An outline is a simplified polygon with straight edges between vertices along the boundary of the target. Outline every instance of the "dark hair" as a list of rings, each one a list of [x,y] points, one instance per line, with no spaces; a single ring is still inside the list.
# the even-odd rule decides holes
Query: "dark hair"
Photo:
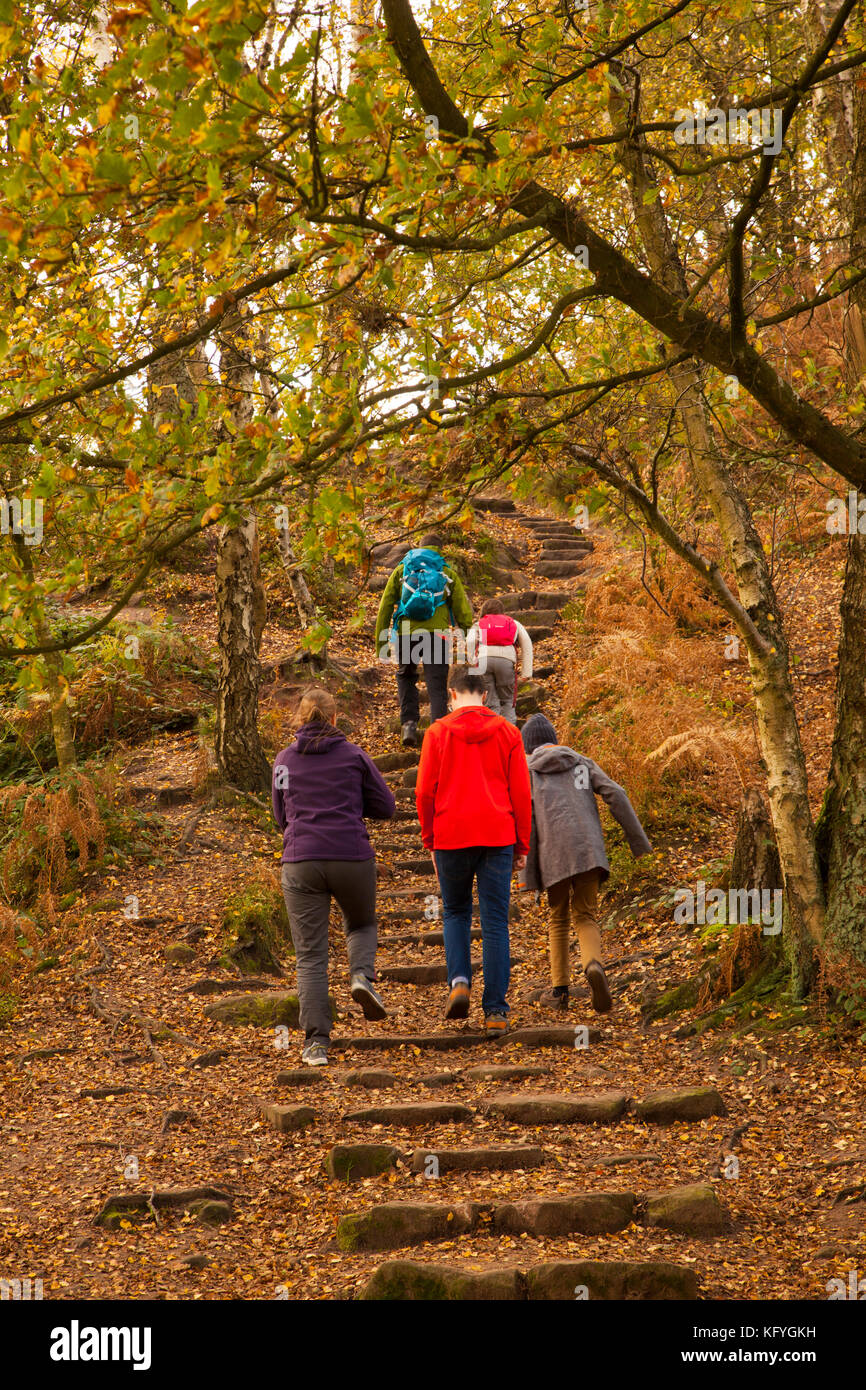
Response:
[[[482,605],[480,616],[499,615],[504,614],[505,610],[502,601],[497,598],[490,598]]]
[[[449,689],[462,693],[483,694],[486,688],[485,678],[477,671],[464,664],[452,667],[448,682]]]

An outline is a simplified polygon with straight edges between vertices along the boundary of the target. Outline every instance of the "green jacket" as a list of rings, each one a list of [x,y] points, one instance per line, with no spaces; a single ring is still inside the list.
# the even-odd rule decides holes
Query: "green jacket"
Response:
[[[445,575],[452,580],[447,602],[440,605],[429,619],[424,621],[408,618],[401,619],[401,624],[407,622],[411,632],[421,630],[433,631],[447,629],[452,626],[451,613],[455,625],[466,632],[473,624],[473,612],[461,581],[450,565],[446,564],[444,569]],[[402,587],[403,567],[401,563],[393,571],[383,592],[377,616],[375,638],[376,648],[380,651],[382,637],[390,627],[394,612],[399,603]]]

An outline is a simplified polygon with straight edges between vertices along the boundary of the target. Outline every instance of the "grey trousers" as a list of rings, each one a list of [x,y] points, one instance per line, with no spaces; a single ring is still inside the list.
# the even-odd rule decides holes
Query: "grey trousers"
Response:
[[[301,1026],[307,1040],[328,1043],[332,1022],[328,996],[328,958],[330,906],[333,897],[342,910],[350,974],[361,973],[370,981],[374,978],[377,940],[376,905],[376,861],[372,858],[364,861],[332,860],[309,860],[282,864],[281,881],[295,950]]]
[[[486,656],[485,685],[488,694],[487,707],[499,714],[513,724],[516,724],[515,696],[516,676],[515,666],[512,660],[494,655],[494,649],[487,648]]]

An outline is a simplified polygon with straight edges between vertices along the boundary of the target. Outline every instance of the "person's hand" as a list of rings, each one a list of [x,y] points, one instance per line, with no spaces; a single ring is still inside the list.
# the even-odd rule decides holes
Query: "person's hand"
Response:
[[[431,861],[433,865],[434,873],[436,877],[438,885],[439,880],[438,873],[438,868],[436,863],[435,852],[431,850],[430,853]]]
[[[525,869],[527,861],[527,855],[521,855],[519,856],[515,856],[513,864],[513,869],[515,872],[519,872]]]

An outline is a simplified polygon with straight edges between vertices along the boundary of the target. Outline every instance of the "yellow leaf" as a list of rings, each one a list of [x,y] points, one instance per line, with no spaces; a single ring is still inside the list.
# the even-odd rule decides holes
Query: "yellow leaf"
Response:
[[[0,235],[4,236],[15,245],[19,244],[23,235],[24,225],[23,220],[13,214],[8,214],[0,213]]]

